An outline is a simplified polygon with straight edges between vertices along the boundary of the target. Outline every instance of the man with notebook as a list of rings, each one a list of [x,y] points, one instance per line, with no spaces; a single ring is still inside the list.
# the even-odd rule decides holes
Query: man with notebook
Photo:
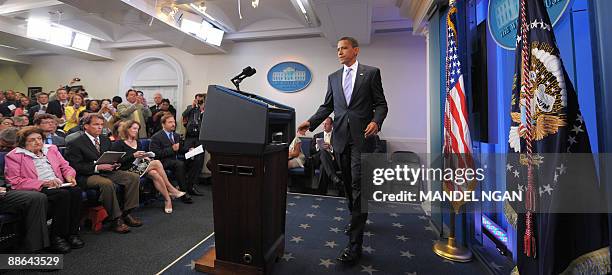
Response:
[[[139,175],[131,172],[116,170],[120,166],[118,163],[110,164],[98,164],[97,161],[105,152],[110,150],[111,146],[111,141],[106,137],[101,135],[102,130],[105,120],[100,114],[92,114],[83,118],[83,126],[85,133],[72,141],[68,142],[66,150],[66,158],[70,164],[77,172],[77,182],[84,188],[95,188],[99,189],[100,195],[99,199],[108,213],[109,217],[113,220],[113,230],[118,233],[126,233],[130,231],[129,227],[137,227],[142,225],[141,221],[130,214],[131,210],[135,208],[139,205]],[[120,207],[115,189],[115,183],[124,186],[124,199],[123,208]]]

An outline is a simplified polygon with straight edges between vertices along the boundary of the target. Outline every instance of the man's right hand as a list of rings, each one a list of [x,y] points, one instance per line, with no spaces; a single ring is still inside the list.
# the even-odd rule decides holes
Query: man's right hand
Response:
[[[180,144],[178,143],[176,143],[172,145],[172,147],[173,151],[177,152],[179,149]]]
[[[310,123],[309,121],[305,121],[301,123],[298,127],[298,131],[302,131],[307,130],[310,128]]]
[[[100,171],[113,171],[115,167],[114,165],[108,164],[101,164],[97,165],[97,170]]]

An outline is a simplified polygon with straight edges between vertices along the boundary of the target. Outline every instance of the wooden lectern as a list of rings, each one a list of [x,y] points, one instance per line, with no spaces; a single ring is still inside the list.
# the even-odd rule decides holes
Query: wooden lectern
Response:
[[[211,162],[215,240],[215,247],[207,252],[194,265],[198,271],[217,274],[270,274],[275,261],[284,253],[287,176],[288,143],[294,138],[295,118],[294,109],[255,95],[219,86],[211,85],[208,89],[206,108],[200,136],[211,156]]]

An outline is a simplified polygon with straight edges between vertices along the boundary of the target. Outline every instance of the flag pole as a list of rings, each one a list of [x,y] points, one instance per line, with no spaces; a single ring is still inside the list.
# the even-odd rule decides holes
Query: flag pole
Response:
[[[446,242],[442,240],[436,242],[433,247],[433,251],[439,256],[445,259],[456,262],[468,262],[472,260],[472,252],[467,248],[457,244],[456,239],[455,230],[456,232],[456,221],[455,221],[457,213],[454,210],[450,212],[450,229],[449,236]]]
[[[432,249],[439,256],[445,259],[456,262],[469,262],[472,258],[472,252],[467,248],[458,244],[456,241],[456,216],[461,208],[461,204],[452,205],[453,210],[450,213],[450,229],[449,236],[446,242],[442,240],[435,242]],[[449,135],[450,131],[450,124],[448,115],[449,107],[448,103],[450,95],[447,92],[447,102],[445,106],[446,109],[444,119],[445,135]],[[445,136],[445,158],[449,158],[449,155],[456,156],[456,151],[454,155],[450,147],[450,137]],[[447,16],[447,22],[451,22],[451,15],[457,12],[455,0],[449,0],[449,6],[451,7]],[[450,86],[449,79],[449,60],[447,57],[446,62],[446,81],[447,91]],[[447,35],[447,48],[448,46],[449,38]]]

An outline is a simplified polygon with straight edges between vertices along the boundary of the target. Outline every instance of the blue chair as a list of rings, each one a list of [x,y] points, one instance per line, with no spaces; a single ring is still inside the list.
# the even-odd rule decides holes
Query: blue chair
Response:
[[[297,187],[303,190],[294,190],[304,192],[306,188],[310,189],[312,187],[314,175],[314,171],[312,168],[312,157],[310,153],[310,145],[313,138],[306,137],[301,138],[301,144],[300,148],[302,152],[305,156],[305,160],[304,167],[298,167],[289,169],[290,184],[292,186],[301,185]]]

